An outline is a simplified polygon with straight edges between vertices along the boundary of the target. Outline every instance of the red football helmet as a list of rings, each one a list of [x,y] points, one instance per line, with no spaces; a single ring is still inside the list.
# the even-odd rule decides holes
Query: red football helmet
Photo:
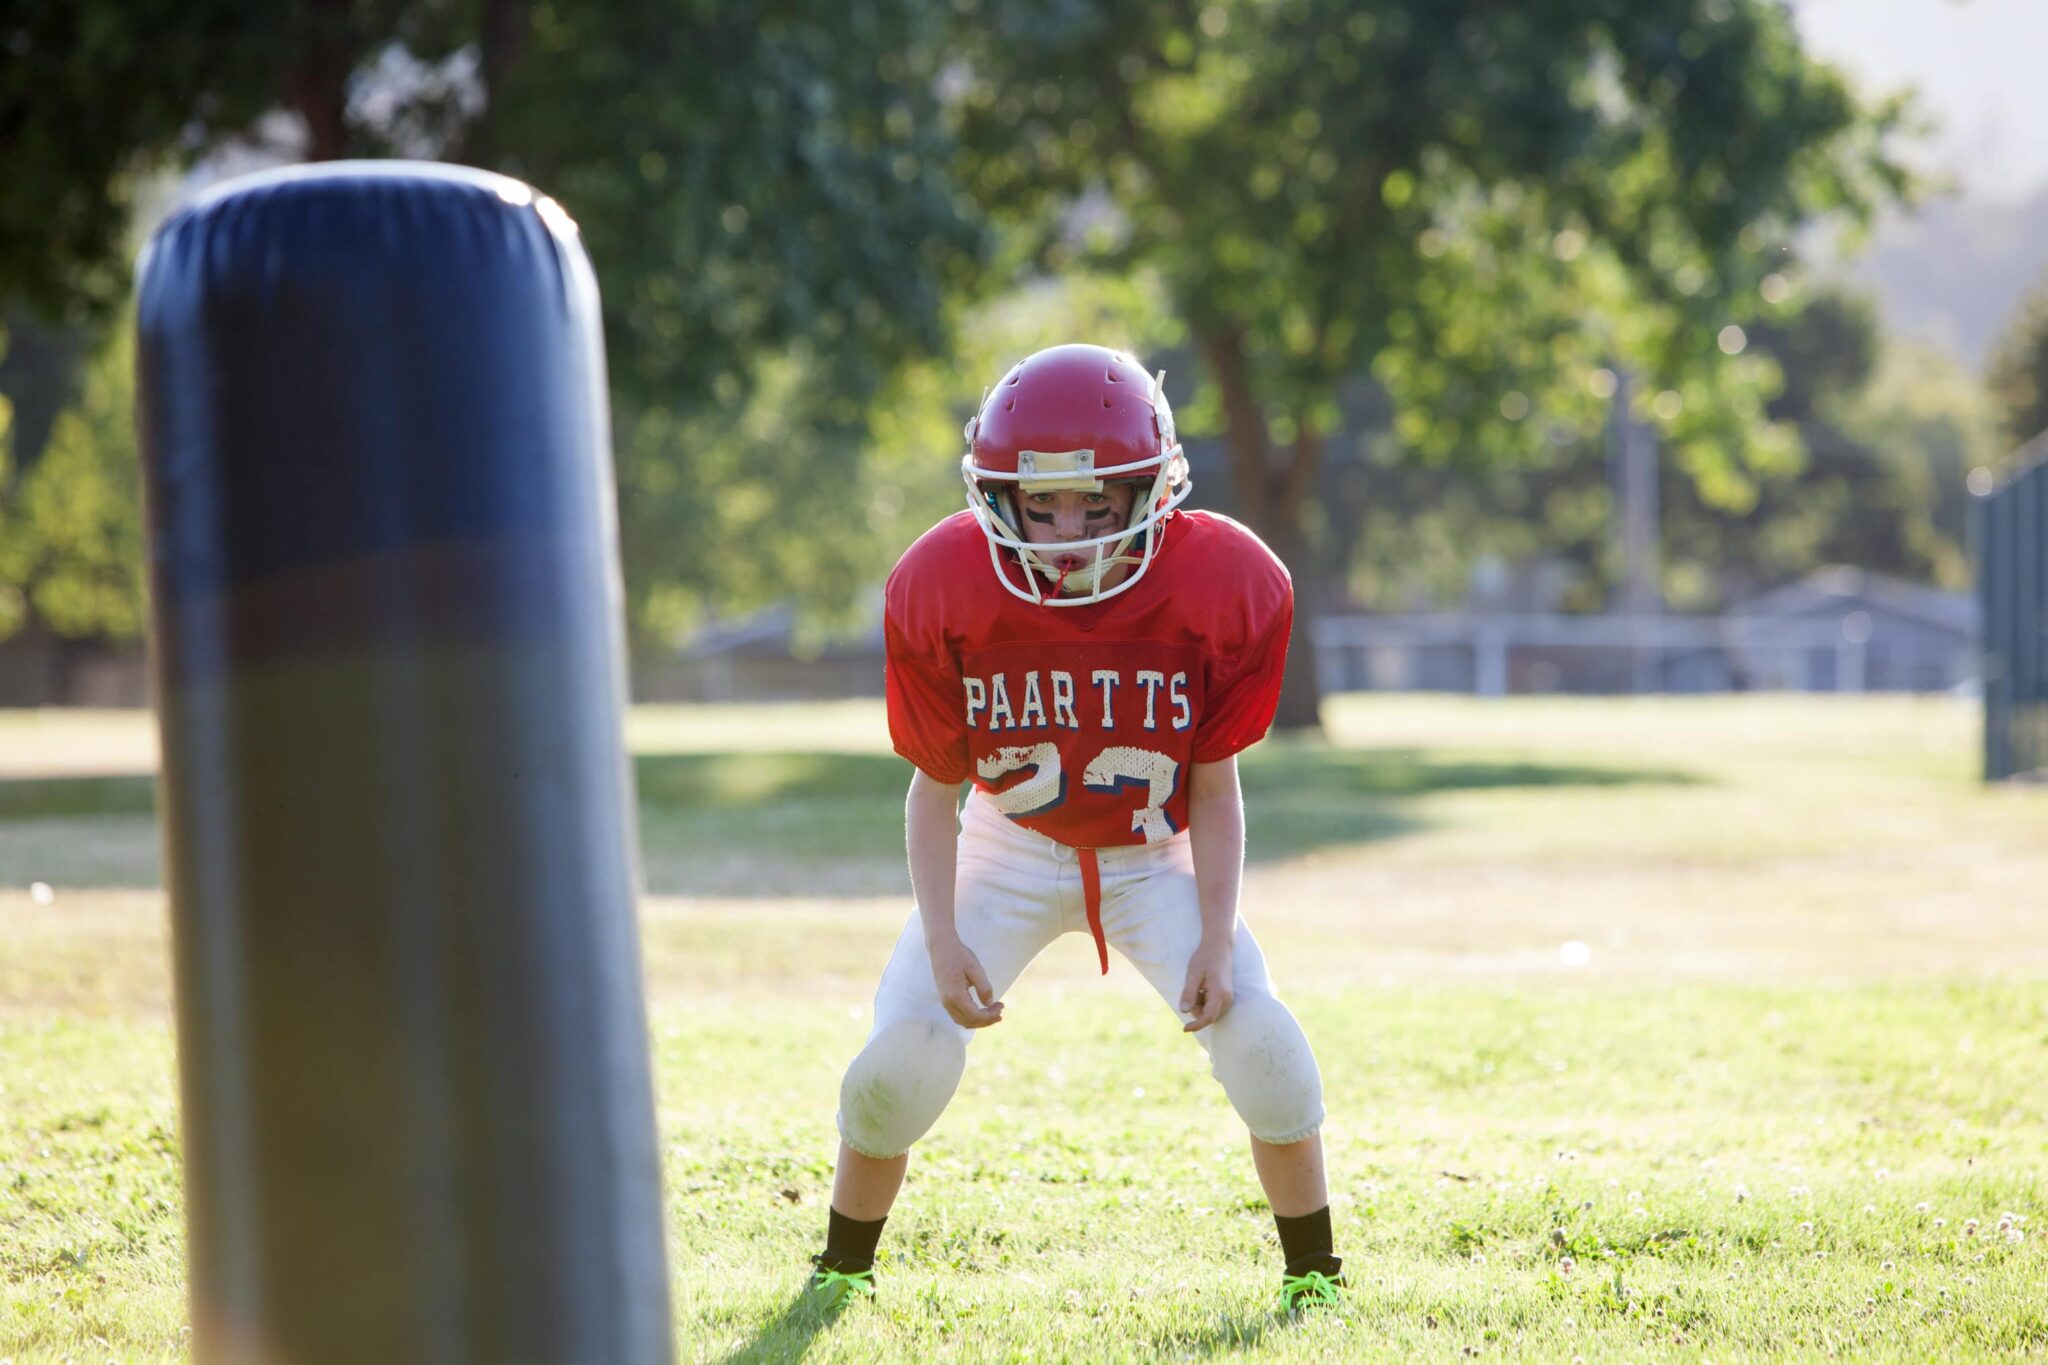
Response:
[[[1133,586],[1156,558],[1164,524],[1192,489],[1163,386],[1163,374],[1151,377],[1131,356],[1089,344],[1066,344],[1042,350],[1015,364],[988,395],[965,430],[968,448],[962,464],[968,504],[989,541],[992,562],[1004,586],[1016,596],[1050,607],[1102,601]],[[1110,535],[1058,544],[1061,553],[1094,553],[1092,562],[1064,574],[1039,556],[1052,545],[1034,545],[1021,535],[1015,495],[1019,492],[1100,491],[1113,481],[1137,482],[1127,526]],[[1119,563],[1136,566],[1121,581],[1105,589],[1104,577]],[[1009,572],[1003,551],[1008,550],[1022,570],[1021,583]]]

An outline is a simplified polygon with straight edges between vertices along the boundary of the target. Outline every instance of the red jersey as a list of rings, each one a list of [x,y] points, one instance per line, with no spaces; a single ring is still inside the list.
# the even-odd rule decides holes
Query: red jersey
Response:
[[[887,709],[894,749],[937,781],[953,785],[971,778],[1012,819],[1071,847],[1090,848],[1157,842],[1187,826],[1187,767],[1230,757],[1261,738],[1270,726],[1280,691],[1293,612],[1291,580],[1284,566],[1254,534],[1230,518],[1208,512],[1181,512],[1165,525],[1156,561],[1136,584],[1103,602],[1071,607],[1045,607],[1014,597],[997,579],[988,541],[969,511],[941,521],[905,551],[886,591]]]

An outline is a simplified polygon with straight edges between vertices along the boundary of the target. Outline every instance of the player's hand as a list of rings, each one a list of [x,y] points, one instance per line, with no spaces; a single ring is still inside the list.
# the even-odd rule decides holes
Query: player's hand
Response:
[[[975,1029],[994,1025],[1003,1018],[1003,1004],[995,1000],[991,984],[977,957],[955,933],[927,944],[939,994],[948,1014],[963,1027]]]
[[[1180,1002],[1181,1013],[1194,1016],[1184,1024],[1184,1032],[1195,1032],[1217,1021],[1229,1010],[1232,1000],[1233,944],[1227,940],[1213,943],[1205,938],[1191,957]]]

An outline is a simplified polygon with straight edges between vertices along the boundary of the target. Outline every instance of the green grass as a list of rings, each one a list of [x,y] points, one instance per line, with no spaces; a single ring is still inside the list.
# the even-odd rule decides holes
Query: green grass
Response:
[[[873,707],[642,711],[633,720],[652,888],[644,923],[679,1342],[684,1361],[1542,1359],[1560,1361],[2048,1358],[2048,1268],[2041,1247],[2048,1137],[2048,792],[1981,791],[1971,779],[1971,711],[1942,702],[1481,703],[1403,698],[1339,702],[1330,745],[1268,744],[1246,760],[1256,849],[1245,906],[1325,1071],[1335,1221],[1356,1287],[1347,1313],[1292,1323],[1273,1313],[1277,1249],[1238,1126],[1195,1050],[1121,963],[1103,983],[1079,939],[1058,943],[1011,994],[1006,1022],[978,1038],[961,1095],[920,1151],[884,1243],[883,1296],[831,1318],[795,1299],[828,1199],[837,1077],[866,1027],[866,996],[908,905],[898,892],[902,769],[878,740]],[[146,780],[63,763],[65,743],[10,771],[8,742],[28,721],[0,715],[0,1361],[183,1360],[182,1213],[162,918]],[[118,752],[133,718],[105,717],[76,733]],[[1561,966],[1564,939],[1590,944],[1589,965]],[[35,878],[56,884],[53,905],[25,894]]]
[[[2040,1060],[2048,1039],[2048,989],[2011,985],[1601,992],[1414,988],[1299,998],[1327,1074],[1336,1223],[1358,1285],[1346,1319],[1292,1324],[1275,1317],[1272,1228],[1226,1106],[1161,1011],[1126,995],[1041,998],[980,1042],[961,1097],[920,1156],[887,1240],[882,1299],[831,1322],[791,1306],[803,1257],[816,1246],[829,1188],[830,1101],[853,1026],[845,1008],[664,1004],[653,1015],[682,1357],[822,1360],[1202,1357],[1225,1352],[1261,1359],[1452,1357],[1473,1346],[1511,1358],[1819,1358],[1827,1352],[1907,1360],[2048,1350],[2039,1240],[2012,1243],[1996,1227],[2008,1211],[2038,1223],[2048,1159]],[[162,1028],[95,1019],[0,1030],[8,1115],[0,1206],[0,1351],[35,1358],[171,1355],[183,1322],[171,1059]]]
[[[894,848],[901,840],[901,808],[908,767],[889,752],[728,751],[640,754],[634,765],[646,841],[657,860],[654,890],[692,890],[689,876],[669,877],[668,868],[708,855],[775,858],[796,843],[813,859],[866,860],[886,863],[885,889],[896,889]],[[1451,759],[1411,749],[1354,749],[1277,744],[1257,749],[1244,762],[1244,785],[1251,802],[1250,834],[1255,856],[1271,860],[1325,844],[1348,844],[1396,835],[1411,827],[1399,805],[1436,792],[1690,782],[1678,771],[1506,759]],[[109,817],[154,817],[156,784],[146,775],[0,778],[0,822]]]

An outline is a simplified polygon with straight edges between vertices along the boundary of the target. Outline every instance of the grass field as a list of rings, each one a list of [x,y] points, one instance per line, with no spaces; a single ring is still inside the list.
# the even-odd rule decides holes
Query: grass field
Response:
[[[1335,1220],[1356,1288],[1347,1313],[1292,1323],[1273,1312],[1277,1249],[1233,1116],[1190,1045],[1128,967],[1099,982],[1085,941],[1061,940],[1010,994],[1007,1021],[977,1040],[959,1100],[920,1150],[884,1245],[883,1298],[829,1318],[795,1294],[825,1219],[838,1074],[865,1032],[866,998],[908,907],[900,856],[901,764],[888,755],[874,706],[649,710],[633,717],[648,884],[644,928],[682,1360],[1554,1359],[1559,1361],[2048,1358],[2048,1267],[2039,1232],[2048,1180],[2048,791],[1984,791],[1973,782],[1975,709],[1947,700],[1739,699],[1488,703],[1405,697],[1336,699],[1327,744],[1268,743],[1246,757],[1252,850],[1245,911],[1318,1051],[1327,1085]],[[183,1360],[182,1223],[168,990],[146,717],[0,714],[0,1361]]]

